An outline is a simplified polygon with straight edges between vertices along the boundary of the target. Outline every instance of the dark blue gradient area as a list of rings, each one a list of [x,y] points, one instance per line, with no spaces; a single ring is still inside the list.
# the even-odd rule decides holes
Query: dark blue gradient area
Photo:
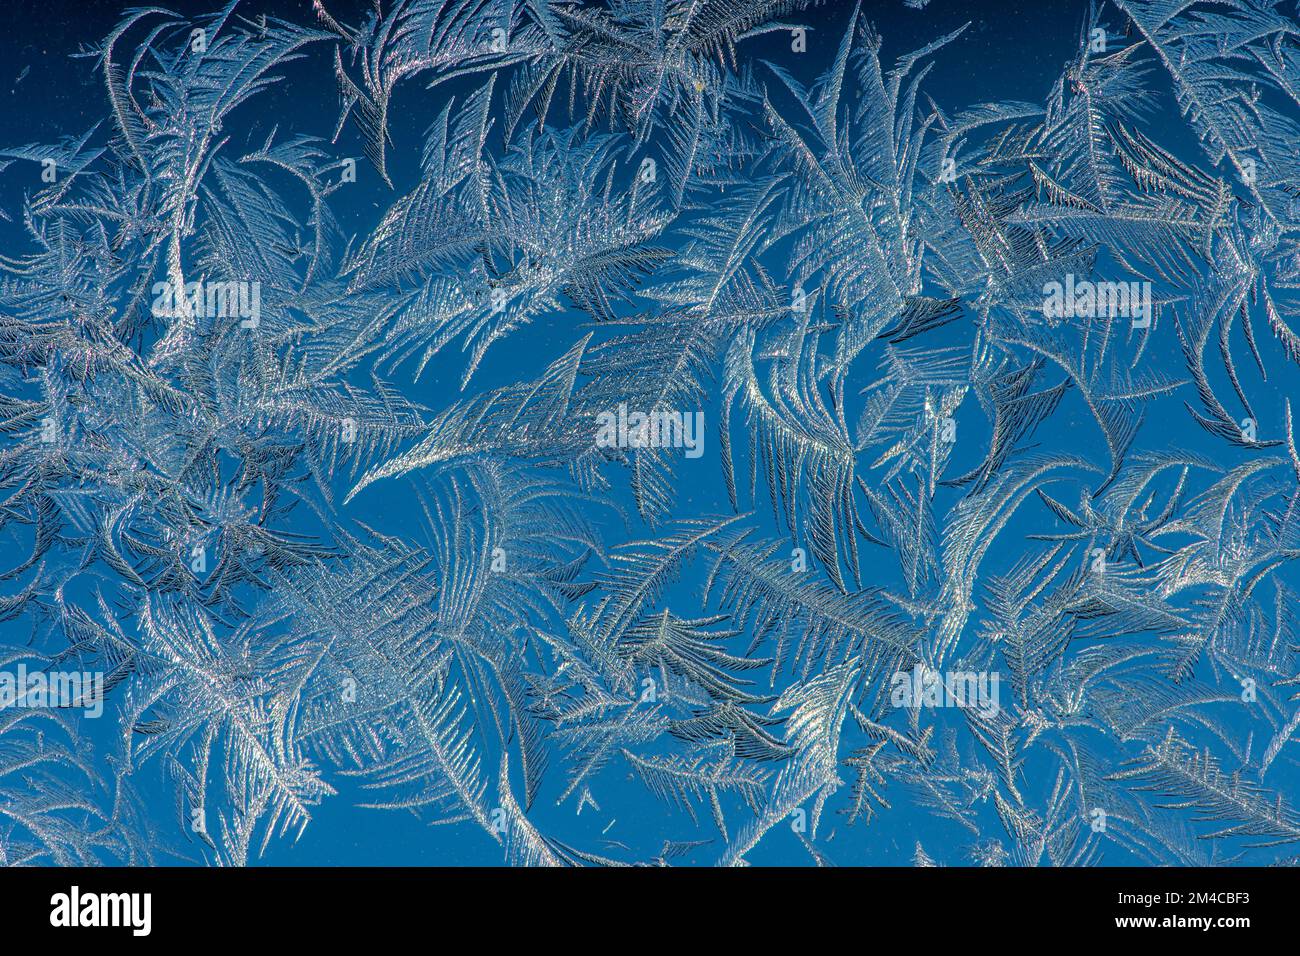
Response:
[[[802,2],[798,0],[342,0],[165,4],[16,0],[0,13],[0,861],[7,865],[446,865],[1235,866],[1295,861],[1300,639],[1295,630],[1300,472],[1293,407],[1300,401],[1300,26],[1292,2]]]

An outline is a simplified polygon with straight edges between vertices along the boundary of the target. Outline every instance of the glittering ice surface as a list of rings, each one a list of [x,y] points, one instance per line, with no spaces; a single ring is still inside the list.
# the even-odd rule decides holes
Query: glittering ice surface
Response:
[[[0,205],[0,855],[3,864],[286,863],[1092,865],[1277,863],[1298,853],[1300,468],[1293,408],[1300,400],[1300,27],[1290,3],[1126,0],[1089,4],[810,3],[805,0],[397,0],[246,3],[71,14],[36,66],[6,61]]]

